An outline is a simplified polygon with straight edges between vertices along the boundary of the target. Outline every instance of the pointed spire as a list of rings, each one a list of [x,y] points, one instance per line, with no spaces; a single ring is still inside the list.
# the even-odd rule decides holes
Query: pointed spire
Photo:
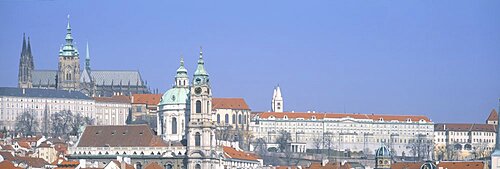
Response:
[[[200,53],[198,61],[198,65],[196,70],[194,74],[196,76],[208,76],[208,74],[204,68],[204,64],[203,55],[202,48],[200,45]]]
[[[67,28],[65,28],[69,31],[67,32],[71,32],[70,20],[70,16],[68,13],[67,18]]]
[[[276,88],[276,98],[281,100],[282,99],[281,92],[279,85],[278,83],[278,86]]]
[[[86,54],[85,65],[85,69],[87,69],[87,71],[90,71],[90,58],[89,47],[88,42],[87,40],[86,49]]]
[[[89,52],[89,47],[88,42],[87,40],[86,47],[86,59],[90,59]]]
[[[21,55],[24,55],[26,50],[26,42],[25,33],[23,33],[23,42],[22,51]]]
[[[27,54],[30,55],[31,55],[31,48],[30,41],[30,37],[28,37],[28,44],[27,42],[28,45],[27,50]]]

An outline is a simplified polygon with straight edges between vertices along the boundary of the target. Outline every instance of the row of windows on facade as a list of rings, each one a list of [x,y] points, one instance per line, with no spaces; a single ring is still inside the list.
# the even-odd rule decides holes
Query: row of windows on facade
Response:
[[[247,115],[238,114],[238,115],[233,114],[232,117],[232,124],[237,124],[235,123],[242,124],[247,124]],[[229,115],[227,114],[225,114],[224,120],[224,124],[229,124]],[[222,125],[221,120],[220,114],[217,114],[217,123]],[[238,120],[235,119],[238,118]]]
[[[481,143],[485,142],[486,143],[495,143],[495,139],[472,139],[472,142],[476,142]],[[452,139],[454,138],[450,139],[451,142],[471,142],[471,139]],[[446,142],[446,139],[440,138],[439,139],[438,137],[437,142]]]
[[[433,128],[433,125],[429,124],[430,125],[417,125],[399,124],[385,125],[375,124],[371,124],[371,123],[363,125],[364,124],[349,124],[349,125],[342,122],[334,121],[328,121],[320,123],[316,122],[309,121],[305,121],[300,123],[296,122],[262,122],[262,125],[277,126],[281,125],[284,126],[288,126],[292,125],[297,126],[295,125],[306,126],[314,126],[321,127],[325,126],[340,127],[367,127],[371,126],[377,128],[390,128],[390,127],[394,128],[398,128],[398,126],[404,126],[400,128],[410,128],[414,129],[415,128],[428,129]]]
[[[404,121],[394,120],[388,121],[384,121],[384,119],[383,118],[379,118],[378,121],[381,122],[395,122],[397,123],[402,122]],[[275,118],[277,117],[271,115],[268,119],[271,120],[275,119],[279,119],[280,118]],[[288,120],[288,116],[286,115],[281,118],[281,119],[286,120]],[[412,122],[411,118],[407,118],[405,122]],[[316,116],[312,116],[310,120],[315,120],[317,119]],[[291,119],[294,120],[306,120],[303,118],[294,118],[296,119]],[[426,122],[425,120],[421,119],[417,122]],[[321,120],[324,121],[331,121],[327,119],[323,119],[325,120]],[[348,117],[346,118],[351,118],[349,117]],[[278,108],[279,110],[279,107]]]
[[[92,105],[94,103],[90,101],[75,101],[68,99],[53,100],[51,99],[31,99],[13,98],[5,98],[6,101],[10,101],[27,102],[41,102],[46,103],[44,102],[52,103],[50,102],[57,103],[69,103],[74,104],[72,103],[81,104],[88,104]],[[0,101],[2,101],[1,99]]]
[[[494,132],[449,132],[449,135],[458,136],[471,136],[472,133],[472,136],[495,136],[496,133]],[[437,132],[437,135],[446,135],[446,133],[444,132]]]

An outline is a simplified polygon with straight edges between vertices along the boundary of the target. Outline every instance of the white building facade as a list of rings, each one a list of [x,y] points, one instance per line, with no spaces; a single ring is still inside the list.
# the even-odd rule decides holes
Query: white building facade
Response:
[[[431,140],[434,138],[434,123],[428,118],[424,116],[396,115],[352,114],[316,113],[282,112],[264,112],[255,114],[252,119],[251,125],[251,129],[256,138],[262,138],[268,143],[274,143],[279,134],[283,130],[289,132],[292,138],[292,142],[299,143],[305,143],[307,149],[317,149],[315,142],[321,142],[320,149],[326,149],[329,147],[334,150],[347,151],[362,151],[371,154],[383,143],[393,150],[394,155],[410,154],[410,150],[406,148],[410,142],[415,139],[417,135],[422,135]],[[330,145],[326,145],[322,142],[329,140]]]
[[[40,125],[39,131],[43,130],[44,119],[50,119],[51,114],[62,111],[69,111],[80,114],[85,117],[91,117],[97,124],[106,125],[121,125],[125,124],[125,121],[130,108],[130,103],[107,101],[97,101],[78,91],[70,91],[50,89],[42,89],[26,88],[28,89],[5,87],[0,87],[0,128],[4,127],[8,130],[13,130],[18,116],[27,111],[35,113]]]

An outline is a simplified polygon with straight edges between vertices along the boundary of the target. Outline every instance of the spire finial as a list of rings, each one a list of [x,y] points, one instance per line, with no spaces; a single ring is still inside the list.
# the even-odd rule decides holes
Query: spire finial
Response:
[[[202,58],[203,52],[202,51],[203,49],[201,45],[200,48],[200,58]]]
[[[71,30],[70,23],[70,16],[68,13],[67,18],[67,30]]]
[[[184,66],[184,62],[183,55],[181,52],[181,58],[180,62],[181,66]]]
[[[89,52],[89,47],[88,42],[87,40],[86,47],[86,59],[90,59]]]

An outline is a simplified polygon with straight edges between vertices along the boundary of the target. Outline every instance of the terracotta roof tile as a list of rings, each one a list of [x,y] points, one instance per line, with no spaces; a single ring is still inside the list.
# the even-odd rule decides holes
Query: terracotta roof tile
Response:
[[[106,102],[123,103],[131,103],[130,98],[129,96],[113,96],[111,97],[94,97],[94,100],[97,102]]]
[[[148,164],[143,168],[146,169],[165,169],[156,162],[152,162]]]
[[[87,126],[84,131],[78,143],[78,147],[151,147],[149,146],[158,147],[167,146],[167,144],[152,132],[148,125],[143,124],[139,125],[125,125],[103,126]]]
[[[247,104],[243,98],[213,98],[212,101],[212,109],[235,109],[244,110],[248,110],[250,109]]]
[[[286,115],[288,119],[295,119],[300,118],[307,119],[311,119],[316,118],[314,119],[335,118],[345,118],[364,119],[377,121],[381,119],[385,121],[394,121],[392,120],[401,121],[406,121],[409,119],[412,121],[416,121],[425,120],[426,122],[430,122],[429,118],[425,116],[403,115],[387,115],[377,114],[379,115],[371,114],[372,115],[366,114],[353,114],[331,113],[316,113],[296,112],[264,112],[256,114],[261,118],[268,118],[272,116],[274,116],[274,118],[282,118]]]
[[[15,149],[11,146],[13,145],[2,145],[1,148],[2,146],[2,150],[13,150]]]
[[[45,161],[45,160],[41,158],[29,157],[23,157],[15,156],[13,161],[14,161],[18,163],[22,162],[27,164],[29,166],[36,168],[42,168],[49,164],[49,163]]]
[[[32,148],[29,143],[24,141],[19,141],[21,142],[17,142],[19,146],[27,149],[31,149]]]
[[[137,103],[151,105],[158,105],[161,99],[162,95],[163,94],[133,94],[133,98],[132,103]]]
[[[326,164],[324,165],[326,166],[322,166],[321,163],[317,162],[313,162],[309,167],[305,167],[305,169],[351,169],[351,165],[348,163],[343,164],[339,162],[330,162]]]
[[[14,156],[12,152],[10,152],[0,151],[0,156],[1,156],[6,160],[13,160],[14,158]]]
[[[491,124],[470,124],[450,123],[439,123],[434,125],[434,131],[455,131],[460,132],[477,131],[490,132],[494,132],[497,130],[496,129],[495,125]]]
[[[114,160],[111,162],[113,162],[119,167],[121,168],[119,169],[124,169],[122,168],[121,167],[121,162],[117,161],[119,160]],[[129,164],[125,164],[125,169],[134,169],[133,165]]]
[[[488,117],[487,121],[497,121],[498,119],[498,114],[495,109],[492,109],[492,110],[489,116]]]
[[[259,157],[255,154],[251,153],[247,153],[242,151],[236,150],[235,148],[226,146],[223,146],[224,155],[228,158],[231,158],[245,160],[256,161],[261,157]]]
[[[438,168],[456,169],[482,169],[485,167],[485,163],[483,162],[473,162],[459,161],[453,162],[455,161],[442,161],[443,162],[439,162],[437,165]]]
[[[3,160],[5,161],[0,162],[0,168],[3,169],[23,169],[20,167],[15,167],[13,163],[12,162],[8,160]]]
[[[391,169],[420,169],[420,167],[424,164],[421,162],[396,162],[391,165]]]

